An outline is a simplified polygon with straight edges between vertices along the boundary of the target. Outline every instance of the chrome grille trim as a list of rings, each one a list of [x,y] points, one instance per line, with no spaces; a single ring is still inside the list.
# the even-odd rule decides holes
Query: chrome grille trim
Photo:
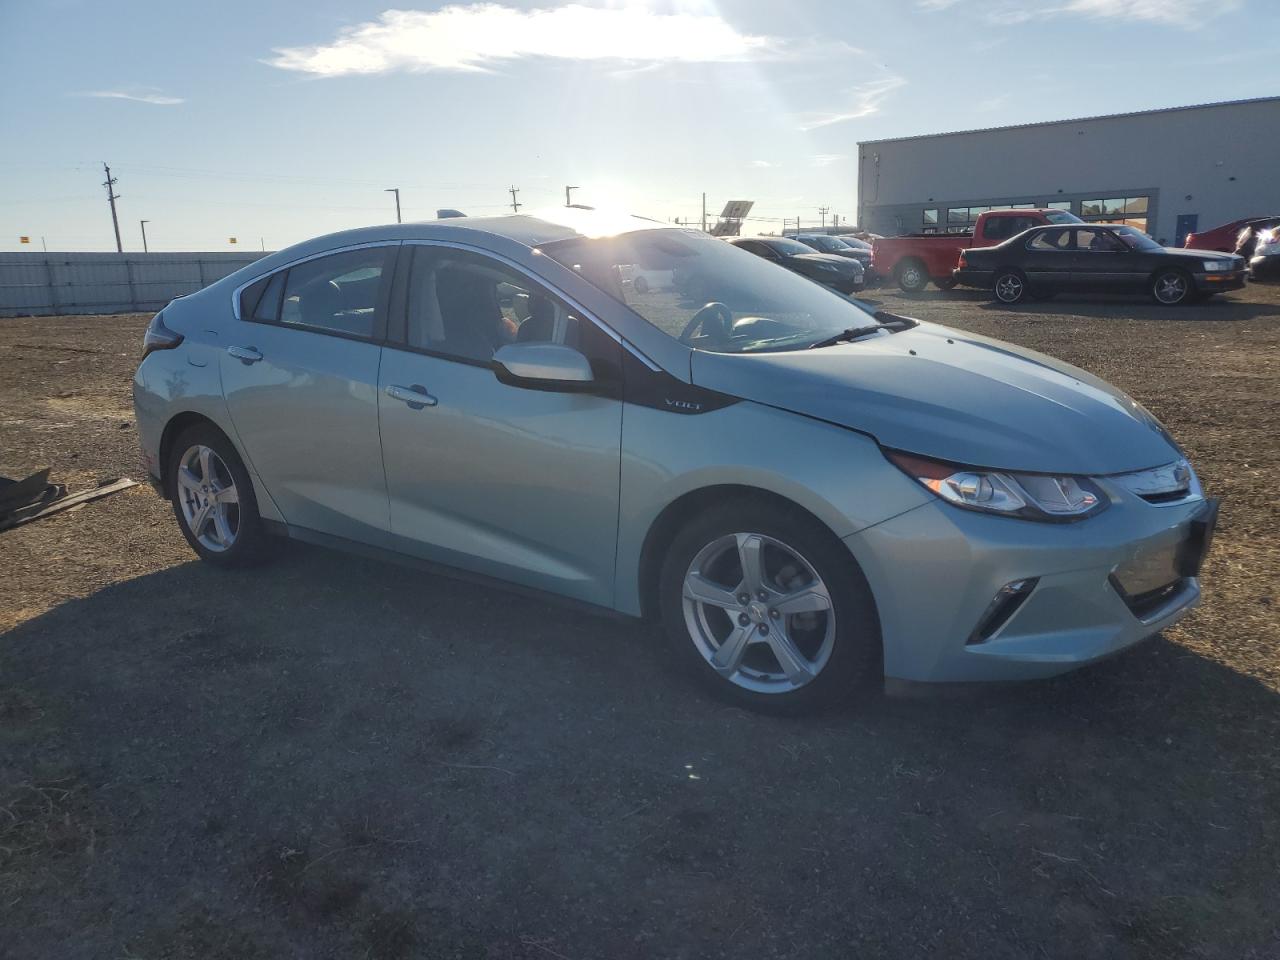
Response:
[[[1184,458],[1164,465],[1143,470],[1109,476],[1107,480],[1149,503],[1158,506],[1185,503],[1192,500],[1202,499],[1203,493],[1198,478],[1188,462]]]

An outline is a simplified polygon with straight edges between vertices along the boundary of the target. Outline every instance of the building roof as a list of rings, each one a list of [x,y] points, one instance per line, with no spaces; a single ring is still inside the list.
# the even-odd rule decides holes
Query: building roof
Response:
[[[859,146],[981,133],[1030,128],[1124,118],[1199,109],[1271,102],[1280,103],[1280,96],[1271,96],[1228,101],[1224,101],[1093,116],[982,128],[926,134],[858,141]]]

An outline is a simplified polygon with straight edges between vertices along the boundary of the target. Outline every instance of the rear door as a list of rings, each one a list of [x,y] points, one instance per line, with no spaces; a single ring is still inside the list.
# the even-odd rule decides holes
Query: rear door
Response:
[[[223,390],[241,451],[289,524],[356,541],[386,545],[388,509],[378,429],[378,374],[396,244],[363,246],[308,259],[258,281],[240,294],[240,317],[231,322],[221,363]]]
[[[1071,228],[1057,227],[1042,230],[1033,234],[1021,243],[1023,249],[1019,257],[1023,270],[1032,286],[1049,290],[1064,290],[1070,285],[1072,265]]]
[[[423,558],[599,604],[612,604],[618,509],[622,405],[620,397],[620,343],[576,309],[515,266],[483,254],[445,246],[407,244],[413,262],[407,283],[405,319],[384,352],[378,397],[393,542],[397,549]],[[490,363],[495,349],[510,342],[554,342],[575,347],[589,357],[599,389],[591,393],[528,389],[499,382]]]

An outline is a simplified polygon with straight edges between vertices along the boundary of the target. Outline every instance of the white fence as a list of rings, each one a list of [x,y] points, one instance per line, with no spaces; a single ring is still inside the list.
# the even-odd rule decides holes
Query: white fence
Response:
[[[172,299],[193,292],[267,255],[259,252],[233,253],[134,253],[0,253],[0,317],[11,316],[145,312],[158,310]]]

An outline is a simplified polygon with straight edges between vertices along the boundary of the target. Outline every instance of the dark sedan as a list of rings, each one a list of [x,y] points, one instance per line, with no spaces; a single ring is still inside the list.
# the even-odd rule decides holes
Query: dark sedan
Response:
[[[1030,298],[1041,298],[1061,292],[1116,293],[1147,293],[1159,304],[1171,306],[1203,298],[1219,292],[1242,288],[1245,283],[1245,262],[1242,257],[1210,251],[1165,248],[1134,227],[1099,224],[1036,227],[1023,232],[996,246],[963,250],[953,277],[959,285],[990,289],[998,301],[1011,304]]]
[[[792,238],[810,247],[815,251],[857,260],[863,267],[865,271],[869,269],[872,257],[872,251],[869,245],[855,239],[850,240],[826,234],[793,234]]]
[[[830,254],[820,253],[792,238],[762,236],[730,238],[729,242],[738,247],[777,264],[843,294],[851,294],[862,290],[865,284],[865,270],[858,260]]]

